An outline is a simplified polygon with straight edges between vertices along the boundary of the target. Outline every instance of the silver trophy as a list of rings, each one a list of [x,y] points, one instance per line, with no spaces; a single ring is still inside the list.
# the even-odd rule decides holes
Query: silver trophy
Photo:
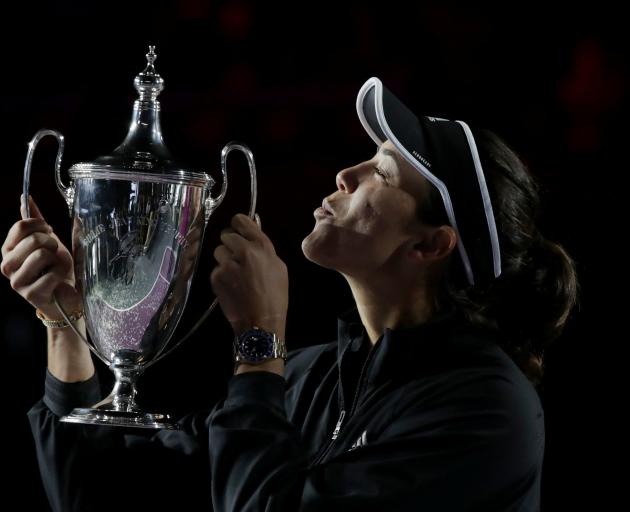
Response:
[[[72,220],[72,249],[77,290],[82,296],[87,330],[91,343],[70,323],[72,327],[98,358],[108,365],[115,375],[115,385],[109,397],[90,408],[75,409],[60,420],[67,422],[135,427],[176,429],[177,425],[166,415],[141,411],[136,402],[136,381],[146,368],[158,361],[187,339],[199,326],[216,306],[216,299],[189,332],[175,344],[167,346],[183,312],[195,272],[208,219],[224,198],[227,187],[226,158],[232,150],[243,151],[248,161],[251,181],[249,217],[256,218],[256,171],[252,153],[245,145],[233,142],[223,148],[221,154],[222,188],[217,198],[210,194],[215,181],[207,174],[187,169],[176,162],[164,143],[160,125],[160,103],[156,100],[164,86],[163,78],[154,69],[155,47],[150,45],[145,69],[133,80],[140,97],[134,102],[131,124],[126,138],[112,153],[88,163],[77,163],[68,170],[70,186],[63,185],[60,168],[64,145],[63,135],[53,130],[40,130],[29,143],[24,173],[23,194],[28,199],[31,164],[36,145],[44,136],[53,135],[59,144],[55,167],[56,183],[69,208]],[[68,315],[55,297],[55,302],[63,317],[68,321]]]

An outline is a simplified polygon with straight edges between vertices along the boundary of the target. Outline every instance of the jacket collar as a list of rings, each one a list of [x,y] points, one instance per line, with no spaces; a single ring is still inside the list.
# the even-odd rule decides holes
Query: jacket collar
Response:
[[[387,328],[372,348],[373,353],[367,369],[367,382],[371,383],[397,377],[403,378],[410,375],[416,377],[433,372],[445,365],[455,364],[463,354],[460,349],[466,344],[461,343],[463,333],[475,331],[477,329],[467,323],[463,314],[452,304],[425,322],[412,326],[393,329]],[[359,316],[358,310],[355,306],[338,316],[338,363],[340,367],[345,351],[357,352],[364,343],[370,344],[369,338]]]

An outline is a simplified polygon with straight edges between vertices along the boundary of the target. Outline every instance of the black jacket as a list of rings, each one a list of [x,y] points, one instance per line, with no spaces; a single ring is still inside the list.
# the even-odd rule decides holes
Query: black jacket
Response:
[[[88,406],[101,399],[97,379],[65,385],[47,373],[45,396],[28,412],[45,489],[54,511],[131,510],[141,506],[157,510],[278,511],[386,510],[453,511],[539,511],[545,437],[543,409],[535,388],[498,344],[496,336],[467,324],[460,313],[451,310],[415,327],[387,330],[373,347],[354,308],[338,318],[338,341],[289,351],[284,378],[269,372],[253,372],[230,377],[226,398],[209,411],[200,411],[180,419],[181,431],[137,432],[123,429],[60,423],[57,418],[77,406]]]

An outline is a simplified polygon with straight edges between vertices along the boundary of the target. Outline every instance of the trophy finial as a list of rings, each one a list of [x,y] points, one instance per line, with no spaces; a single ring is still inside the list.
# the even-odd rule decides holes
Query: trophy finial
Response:
[[[149,65],[153,65],[154,61],[156,60],[157,56],[154,51],[155,49],[155,45],[149,45],[149,53],[145,54]]]
[[[155,71],[154,62],[157,57],[154,45],[149,45],[149,51],[146,55],[147,64],[144,70],[134,78],[134,85],[139,94],[138,98],[134,101],[132,118],[127,135],[123,141],[111,154],[99,158],[100,163],[107,162],[109,166],[114,162],[124,161],[122,162],[132,161],[137,168],[147,169],[156,166],[158,160],[165,161],[172,161],[173,157],[164,143],[160,123],[160,102],[156,99],[164,87],[164,79]]]
[[[155,70],[154,65],[157,55],[155,52],[155,45],[149,45],[149,52],[146,54],[147,64],[146,68],[134,79],[134,84],[140,95],[139,100],[152,102],[156,101],[157,97],[164,87],[164,81],[160,75]]]

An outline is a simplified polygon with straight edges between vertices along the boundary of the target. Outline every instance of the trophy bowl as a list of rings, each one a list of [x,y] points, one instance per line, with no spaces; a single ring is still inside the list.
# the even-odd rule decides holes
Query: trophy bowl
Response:
[[[160,125],[160,103],[156,100],[164,85],[163,79],[154,71],[155,47],[151,46],[147,55],[148,67],[133,80],[140,97],[134,102],[131,125],[124,141],[110,154],[86,163],[75,164],[68,171],[71,181],[69,187],[63,184],[60,167],[64,144],[63,136],[54,130],[40,130],[30,142],[24,172],[24,197],[28,198],[31,165],[34,151],[41,138],[50,135],[57,137],[59,146],[56,163],[56,183],[67,204],[72,221],[72,247],[76,287],[82,298],[89,341],[69,322],[73,330],[85,341],[92,352],[114,371],[115,383],[112,392],[102,401],[89,408],[77,408],[60,420],[65,422],[136,427],[177,429],[177,425],[165,414],[143,412],[136,402],[136,381],[145,369],[172,351],[195,331],[216,305],[216,299],[187,335],[166,350],[184,310],[201,250],[206,226],[211,214],[222,201],[227,189],[226,159],[231,150],[243,151],[248,160],[251,182],[250,217],[254,218],[256,195],[256,171],[251,151],[245,145],[234,142],[226,145],[221,152],[222,189],[217,198],[210,195],[215,181],[206,173],[193,171],[176,162],[164,143]],[[55,302],[63,317],[70,320],[55,296]]]

